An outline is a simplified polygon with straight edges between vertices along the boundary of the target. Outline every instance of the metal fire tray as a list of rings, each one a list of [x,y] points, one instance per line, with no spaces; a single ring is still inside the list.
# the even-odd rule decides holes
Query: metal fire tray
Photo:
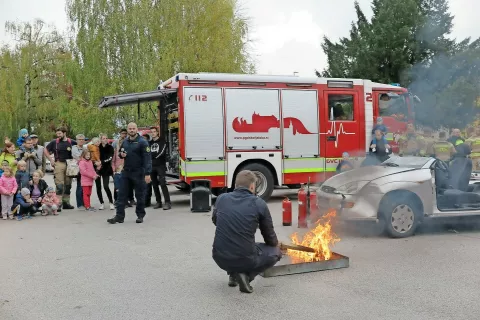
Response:
[[[265,278],[294,274],[298,274],[312,272],[343,268],[349,268],[349,258],[334,252],[333,252],[330,260],[323,261],[292,263],[291,257],[284,255],[280,261],[274,266],[264,271],[261,276]]]

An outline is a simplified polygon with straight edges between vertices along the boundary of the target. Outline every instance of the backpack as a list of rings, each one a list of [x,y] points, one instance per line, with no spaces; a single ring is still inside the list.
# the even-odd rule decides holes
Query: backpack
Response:
[[[79,173],[79,168],[78,161],[74,159],[69,159],[65,161],[67,166],[66,171],[66,173],[65,173],[67,177],[77,177]],[[56,141],[56,146],[55,150],[57,159],[58,159],[58,145],[61,139],[57,138]],[[71,138],[67,138],[67,142],[72,146]]]

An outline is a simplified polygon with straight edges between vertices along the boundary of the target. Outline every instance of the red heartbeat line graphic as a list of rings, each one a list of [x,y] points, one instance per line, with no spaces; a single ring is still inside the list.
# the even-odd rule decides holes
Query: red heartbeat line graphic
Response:
[[[324,133],[320,133],[320,135],[330,135],[334,134],[337,139],[335,141],[335,147],[338,147],[339,137],[341,135],[354,135],[355,133],[346,132],[344,129],[343,124],[344,123],[340,123],[338,130],[337,130],[335,121],[333,121],[332,123],[331,121],[331,126],[329,130],[328,131]]]

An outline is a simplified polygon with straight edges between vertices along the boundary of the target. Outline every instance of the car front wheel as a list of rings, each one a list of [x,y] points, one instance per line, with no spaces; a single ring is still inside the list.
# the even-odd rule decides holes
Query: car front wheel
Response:
[[[383,212],[383,216],[385,220],[385,230],[390,237],[395,238],[404,238],[413,235],[419,224],[419,209],[415,206],[413,202],[401,203],[403,202],[394,201],[384,206]]]

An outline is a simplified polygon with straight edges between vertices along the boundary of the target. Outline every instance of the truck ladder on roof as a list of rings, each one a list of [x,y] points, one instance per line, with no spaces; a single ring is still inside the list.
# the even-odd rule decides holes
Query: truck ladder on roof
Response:
[[[110,96],[103,97],[99,103],[99,108],[103,108],[121,106],[138,104],[144,102],[154,101],[158,101],[165,96],[177,92],[177,89],[162,89],[160,90],[150,91],[146,92],[125,94]]]

